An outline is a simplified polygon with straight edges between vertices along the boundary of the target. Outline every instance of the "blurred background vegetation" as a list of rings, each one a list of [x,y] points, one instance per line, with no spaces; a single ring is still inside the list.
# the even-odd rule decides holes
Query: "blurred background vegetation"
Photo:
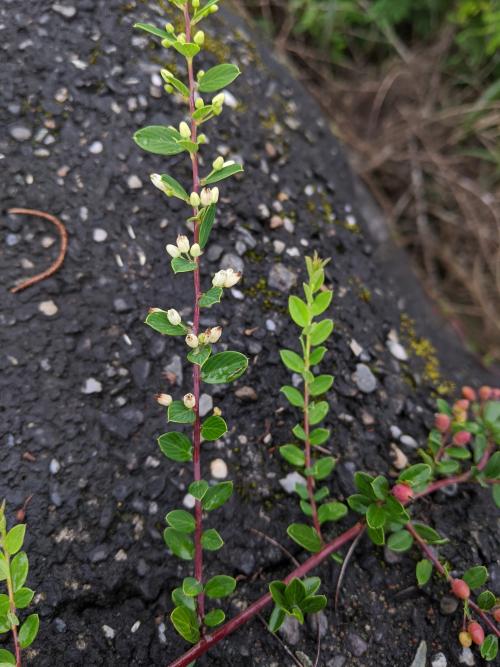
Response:
[[[500,0],[240,0],[244,6],[273,38],[277,47],[293,58],[303,79],[333,121],[335,132],[348,147],[353,167],[368,186],[382,208],[397,240],[408,248],[425,287],[463,337],[464,341],[487,363],[499,362],[500,356]]]

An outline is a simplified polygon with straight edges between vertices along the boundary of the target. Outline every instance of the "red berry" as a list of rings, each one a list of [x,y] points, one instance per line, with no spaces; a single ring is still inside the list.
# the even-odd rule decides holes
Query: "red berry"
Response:
[[[467,632],[463,631],[459,633],[459,641],[463,648],[468,648],[472,645],[472,640],[471,635]]]
[[[463,446],[467,445],[470,441],[472,436],[470,432],[464,431],[458,431],[453,437],[453,442],[454,444],[459,446]]]
[[[492,389],[488,386],[482,386],[479,390],[479,394],[480,398],[482,401],[486,401],[490,398],[492,391]]]
[[[474,389],[468,386],[464,386],[462,389],[462,396],[466,399],[470,401],[475,401],[476,399],[476,393]]]
[[[406,504],[413,496],[413,492],[411,488],[407,485],[402,483],[397,483],[392,489],[392,494],[396,500],[397,500],[402,504]]]
[[[436,429],[443,433],[448,430],[451,423],[451,420],[449,416],[443,413],[436,413],[434,422]]]
[[[500,623],[500,606],[493,611],[493,616],[496,622],[499,623]]]
[[[470,635],[473,642],[478,645],[482,644],[485,638],[484,631],[480,624],[474,621],[468,624],[468,631]]]
[[[456,401],[454,405],[454,409],[458,411],[467,411],[470,405],[470,404],[469,400],[465,399],[461,399]]]
[[[454,595],[458,598],[464,600],[468,599],[470,596],[470,589],[467,583],[461,579],[453,579],[451,585],[451,589]]]

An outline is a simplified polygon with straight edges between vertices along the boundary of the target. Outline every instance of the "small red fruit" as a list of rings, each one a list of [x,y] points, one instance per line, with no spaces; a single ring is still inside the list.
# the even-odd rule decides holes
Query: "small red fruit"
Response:
[[[460,446],[464,446],[468,444],[471,440],[472,434],[466,431],[458,431],[453,437],[453,443],[456,445]]]
[[[500,606],[493,611],[493,616],[496,622],[499,623],[500,623]]]
[[[472,638],[469,632],[463,631],[459,633],[459,641],[463,648],[468,648],[471,646],[472,642]]]
[[[469,400],[464,399],[460,399],[455,402],[454,406],[454,410],[459,411],[467,411],[469,408],[470,404]]]
[[[466,399],[470,401],[475,401],[476,399],[476,393],[474,389],[468,386],[464,386],[462,389],[462,396]]]
[[[454,595],[458,598],[464,600],[468,599],[470,596],[470,589],[467,583],[461,579],[453,579],[451,585],[451,589]]]
[[[436,413],[434,422],[436,429],[442,433],[446,432],[450,428],[451,420],[449,416],[443,413]]]
[[[406,504],[413,496],[413,492],[411,488],[407,485],[402,483],[397,483],[392,489],[392,494],[396,500],[397,500],[402,504]]]
[[[484,631],[480,624],[474,621],[468,624],[468,631],[470,635],[473,642],[478,645],[482,644],[485,638]]]
[[[479,394],[480,398],[482,401],[486,401],[490,398],[492,391],[492,389],[488,386],[482,386],[479,390]]]

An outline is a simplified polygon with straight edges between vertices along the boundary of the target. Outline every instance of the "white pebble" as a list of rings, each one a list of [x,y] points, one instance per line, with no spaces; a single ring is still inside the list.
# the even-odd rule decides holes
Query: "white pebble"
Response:
[[[211,476],[215,479],[225,479],[228,473],[228,469],[226,463],[221,459],[214,459],[210,465]]]
[[[67,5],[58,4],[57,2],[52,5],[52,10],[57,13],[58,13],[66,18],[72,18],[76,15],[77,11],[75,7]]]
[[[280,240],[274,240],[273,243],[274,252],[279,255],[282,254],[285,249],[286,246],[284,242]]]
[[[205,394],[201,394],[199,401],[199,412],[201,417],[206,416],[213,408],[213,401],[212,397],[208,394],[204,393]]]
[[[408,435],[403,435],[400,439],[401,444],[402,444],[410,448],[415,449],[419,446],[416,440],[412,437]]]
[[[459,658],[459,662],[469,667],[473,667],[476,664],[475,661],[474,655],[470,648],[463,648],[461,654]]]
[[[60,464],[56,459],[52,459],[49,466],[50,472],[50,473],[54,475],[58,473],[60,469]]]
[[[103,144],[99,141],[94,141],[89,147],[89,152],[92,154],[98,154],[102,153],[103,149]]]
[[[41,244],[43,248],[49,248],[55,243],[55,239],[52,237],[48,236],[44,236],[41,241]]]
[[[128,177],[127,182],[129,188],[133,190],[142,188],[143,186],[142,182],[139,177],[135,175],[132,175]]]
[[[445,655],[441,652],[432,657],[431,666],[433,667],[447,667],[447,660]]]
[[[293,472],[288,474],[285,478],[280,479],[279,482],[282,487],[286,492],[290,494],[294,492],[296,484],[306,484],[306,480],[297,472]]]
[[[408,359],[408,355],[404,347],[400,343],[395,341],[389,340],[387,342],[387,346],[391,354],[397,359],[401,361],[405,361]]]
[[[196,500],[194,496],[190,494],[186,494],[186,495],[183,499],[183,505],[188,509],[193,509],[195,505]]]
[[[58,308],[56,304],[55,304],[53,300],[47,300],[49,301],[44,301],[39,304],[38,308],[41,313],[49,317],[54,316],[58,312]]]
[[[100,393],[102,390],[102,383],[97,380],[91,377],[86,380],[82,388],[82,393],[87,394]]]
[[[111,627],[107,625],[103,625],[102,628],[104,634],[107,639],[114,639],[115,635],[115,630]]]
[[[135,633],[140,627],[141,623],[139,620],[135,622],[131,628],[131,633]]]
[[[95,228],[93,231],[93,239],[94,241],[99,243],[104,242],[107,238],[108,234],[107,233],[104,229],[99,228]]]

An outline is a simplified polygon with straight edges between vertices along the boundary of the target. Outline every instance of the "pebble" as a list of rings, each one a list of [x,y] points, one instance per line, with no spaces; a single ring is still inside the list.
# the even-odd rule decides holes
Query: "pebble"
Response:
[[[279,480],[280,485],[286,492],[290,494],[295,492],[295,488],[296,484],[306,484],[306,479],[297,472],[295,471],[290,473],[283,478]]]
[[[322,639],[326,636],[328,629],[328,620],[324,612],[320,610],[320,612],[312,614],[307,614],[307,620],[308,624],[311,629],[313,635],[316,637],[319,629],[319,634]]]
[[[30,139],[32,135],[32,133],[30,129],[24,126],[20,125],[14,125],[9,130],[10,135],[17,141],[22,142],[26,141]]]
[[[104,242],[107,238],[108,236],[107,231],[101,228],[95,228],[93,231],[93,239],[94,241],[99,243]]]
[[[127,183],[128,186],[131,190],[140,189],[143,187],[143,183],[139,177],[135,175],[128,176]]]
[[[206,416],[213,408],[213,401],[212,397],[208,394],[204,393],[205,394],[201,394],[199,401],[199,412],[201,417]]]
[[[431,667],[447,667],[447,659],[445,655],[441,652],[440,652],[436,654],[431,658]]]
[[[281,263],[276,263],[270,270],[268,278],[268,283],[269,287],[287,293],[297,283],[297,275]]]
[[[63,103],[67,101],[69,94],[69,92],[67,88],[63,87],[63,88],[58,89],[56,93],[54,98],[57,102],[62,104]]]
[[[228,469],[226,464],[224,460],[219,458],[220,459],[215,459],[211,462],[210,466],[211,476],[215,479],[225,479],[228,474]]]
[[[392,356],[401,361],[408,361],[408,355],[404,347],[400,343],[395,341],[390,340],[387,342],[387,346]]]
[[[76,7],[69,5],[63,5],[55,2],[52,6],[52,10],[57,13],[58,13],[66,18],[72,18],[76,15],[77,11]]]
[[[267,330],[272,332],[276,331],[276,326],[275,322],[271,319],[267,319],[265,323],[266,324],[266,328]]]
[[[54,620],[55,628],[56,626],[56,631],[59,633],[63,633],[67,630],[67,625],[64,620],[58,617],[57,616]]]
[[[393,443],[391,443],[391,455],[393,462],[394,467],[398,470],[403,470],[408,464],[408,457]]]
[[[465,665],[469,667],[473,667],[476,663],[475,662],[474,654],[470,648],[463,648],[460,655],[459,660],[460,663]]]
[[[418,449],[418,445],[417,441],[411,436],[406,434],[401,436],[400,440],[401,444],[412,449]]]
[[[283,638],[287,643],[293,646],[299,642],[300,636],[300,626],[298,621],[295,617],[291,616],[286,616],[285,620],[278,632]]]
[[[244,263],[242,259],[238,255],[231,253],[226,253],[222,258],[220,265],[220,269],[224,270],[230,268],[237,272],[243,272],[244,268]]]
[[[208,248],[207,253],[207,259],[212,262],[218,261],[222,255],[224,251],[223,247],[217,244],[213,244]]]
[[[183,377],[182,361],[180,355],[174,355],[169,363],[163,368],[171,384],[177,384],[178,386],[182,385]]]
[[[410,667],[426,667],[427,650],[427,646],[426,641],[422,640],[419,645],[413,661]]]
[[[183,499],[183,505],[188,509],[193,509],[195,506],[196,500],[194,496],[190,494],[186,494]]]
[[[368,648],[368,644],[358,635],[354,633],[349,633],[347,637],[347,643],[351,652],[355,657],[359,657],[365,653]]]
[[[94,378],[90,377],[85,382],[82,388],[82,393],[89,395],[89,394],[100,393],[102,390],[102,385],[99,381]]]
[[[399,439],[402,434],[402,432],[400,428],[395,425],[392,425],[390,428],[391,437],[395,439]]]
[[[245,401],[257,401],[257,393],[252,387],[248,386],[244,386],[236,390],[235,395],[238,398]]]
[[[89,152],[96,155],[102,153],[103,149],[103,145],[102,142],[98,141],[94,141],[89,147]]]
[[[237,100],[232,93],[225,89],[223,92],[224,94],[224,104],[233,109],[235,109],[236,108],[238,104]]]
[[[458,599],[453,596],[447,595],[442,595],[440,602],[440,610],[441,614],[446,615],[451,615],[455,613],[457,609],[459,603]]]
[[[350,344],[349,343],[351,350],[356,357],[358,357],[362,354],[363,350],[363,349],[355,339],[351,339]]]
[[[137,620],[132,626],[131,629],[131,633],[135,633],[139,629],[141,625],[141,621]]]
[[[327,666],[328,667],[345,667],[347,658],[345,656],[341,655],[337,655],[332,658],[332,659],[328,661]]]
[[[260,203],[257,207],[258,212],[260,220],[265,220],[269,218],[271,214],[269,209],[266,204]]]
[[[54,316],[58,312],[58,308],[56,304],[55,304],[53,300],[48,300],[40,303],[38,307],[39,311],[43,314],[49,317]]]
[[[375,377],[369,367],[364,364],[356,364],[356,371],[353,376],[355,382],[358,389],[364,393],[371,393],[375,390],[377,385],[377,381]]]
[[[46,236],[44,236],[41,241],[41,244],[43,248],[47,249],[51,247],[55,242],[55,241],[54,237]]]
[[[286,244],[280,240],[274,240],[273,243],[273,248],[275,253],[278,254],[282,254],[286,248]]]
[[[111,627],[107,625],[103,625],[102,628],[105,637],[110,640],[114,639],[115,635],[115,630]]]
[[[60,464],[56,459],[52,459],[49,466],[50,473],[54,475],[58,473],[60,469]]]

